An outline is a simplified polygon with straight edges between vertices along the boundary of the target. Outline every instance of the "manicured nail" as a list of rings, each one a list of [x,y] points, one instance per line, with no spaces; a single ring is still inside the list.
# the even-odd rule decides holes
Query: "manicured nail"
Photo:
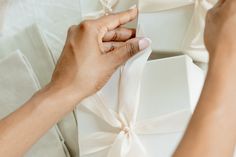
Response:
[[[143,50],[149,47],[152,42],[149,38],[141,38],[143,39],[139,40],[139,49],[142,50]]]
[[[137,5],[136,4],[132,6],[128,9],[130,10],[137,9]]]

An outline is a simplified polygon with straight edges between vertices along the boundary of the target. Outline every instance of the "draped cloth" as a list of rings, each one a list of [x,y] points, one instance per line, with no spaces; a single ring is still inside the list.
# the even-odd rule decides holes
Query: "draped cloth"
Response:
[[[217,0],[139,0],[139,7],[140,13],[151,13],[158,12],[175,9],[182,7],[185,7],[190,5],[194,5],[194,9],[191,21],[190,22],[182,43],[181,47],[182,50],[195,60],[201,62],[208,62],[209,59],[208,54],[204,45],[204,39],[203,41],[205,22],[205,17],[208,10],[213,7]]]
[[[52,53],[55,60],[58,59],[62,51],[65,42],[68,29],[71,25],[78,24],[81,20],[81,15],[80,4],[78,0],[19,0],[0,0],[0,19],[3,14],[1,14],[1,10],[2,4],[7,4],[7,11],[4,17],[5,17],[2,33],[3,37],[4,35],[8,36],[10,34],[12,35],[25,28],[35,23],[39,26]]]
[[[102,91],[84,100],[81,104],[82,105],[104,121],[113,128],[119,131],[111,132],[95,132],[90,134],[86,137],[79,137],[80,145],[80,155],[83,156],[90,155],[104,150],[108,150],[107,157],[148,157],[145,147],[140,140],[139,135],[146,135],[158,134],[175,133],[184,131],[191,116],[191,111],[187,109],[181,110],[161,116],[155,117],[141,121],[137,120],[137,116],[139,105],[140,90],[141,84],[142,73],[148,58],[151,52],[151,48],[149,48],[141,52],[132,58],[123,66],[119,70],[120,79],[117,89],[119,89],[118,94],[117,111],[110,108],[108,104],[104,101]]]
[[[36,92],[40,89],[40,83],[29,61],[21,52],[22,51],[17,50],[17,51],[7,53],[8,55],[4,57],[0,57],[0,119],[2,119],[19,108]],[[27,157],[41,157],[45,156],[56,157],[70,157],[70,156],[66,147],[64,144],[64,141],[59,130],[57,126],[54,126],[42,137],[36,142],[24,156]],[[19,144],[22,143],[18,140]]]
[[[11,36],[4,37],[0,38],[0,58],[5,57],[11,53],[18,49],[19,50],[25,55],[31,64],[36,75],[39,81],[41,87],[43,87],[49,83],[54,67],[54,63],[52,57],[52,56],[43,37],[42,36],[41,32],[37,25],[32,25],[19,32],[18,33]]]
[[[43,37],[41,30],[37,25],[32,25],[12,36],[4,37],[0,38],[0,58],[3,58],[14,52],[18,49],[25,55],[31,64],[33,70],[40,84],[40,87],[43,87],[48,84],[50,80],[55,66],[54,64],[54,60],[52,59],[52,55],[48,47],[46,42]],[[58,124],[59,128],[72,157],[77,155],[75,154],[79,154],[78,149],[77,132],[77,128],[75,118],[73,112],[64,117]],[[19,75],[17,72],[15,75]],[[2,95],[0,93],[0,98]],[[1,81],[1,76],[0,79]]]

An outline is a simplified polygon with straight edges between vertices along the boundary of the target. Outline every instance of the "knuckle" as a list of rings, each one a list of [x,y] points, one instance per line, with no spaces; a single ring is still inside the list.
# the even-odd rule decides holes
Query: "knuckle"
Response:
[[[112,41],[119,40],[120,37],[119,36],[118,32],[116,31],[115,30],[112,38]]]
[[[125,46],[127,53],[128,57],[132,57],[135,53],[135,48],[134,44],[130,43],[127,43]]]
[[[91,30],[94,29],[94,26],[92,21],[90,20],[85,20],[80,23],[79,28],[81,31],[85,31],[86,32]]]
[[[71,26],[70,26],[68,30],[68,34],[73,34],[75,32],[77,32],[75,31],[79,28],[78,27],[77,25],[73,25]]]
[[[115,46],[112,44],[109,51],[111,51],[115,50]]]
[[[213,9],[210,9],[207,13],[206,18],[209,19],[212,17],[213,13]]]
[[[75,38],[77,34],[78,28],[78,26],[77,25],[74,25],[70,26],[67,33],[67,37],[66,41],[67,47],[68,45],[71,49],[73,44],[74,45]]]

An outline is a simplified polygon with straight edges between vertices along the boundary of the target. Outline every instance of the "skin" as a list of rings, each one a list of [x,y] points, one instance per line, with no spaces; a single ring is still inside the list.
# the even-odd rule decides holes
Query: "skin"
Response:
[[[208,12],[205,33],[205,44],[209,52],[210,58],[209,69],[203,91],[195,112],[190,123],[186,133],[173,157],[233,157],[234,148],[236,144],[236,96],[236,73],[234,72],[236,67],[236,14],[236,0],[220,0],[214,8]]]
[[[146,40],[146,44],[139,44],[143,39],[134,38],[136,31],[118,27],[136,18],[137,14],[137,9],[133,9],[122,13],[106,16],[96,20],[83,22],[78,26],[72,26],[68,32],[68,37],[63,51],[57,65],[51,81],[47,86],[38,92],[27,102],[19,109],[4,119],[0,121],[0,156],[16,157],[21,156],[44,134],[56,123],[64,116],[73,110],[76,105],[84,98],[93,94],[104,86],[117,67],[118,67],[139,51],[149,45]],[[236,141],[236,107],[235,103],[236,99],[236,73],[233,72],[236,66],[236,38],[236,31],[236,0],[222,0],[208,13],[205,34],[205,42],[210,56],[209,69],[205,85],[202,94],[195,112],[191,120],[188,128],[179,146],[173,156],[178,157],[232,157],[234,148]]]

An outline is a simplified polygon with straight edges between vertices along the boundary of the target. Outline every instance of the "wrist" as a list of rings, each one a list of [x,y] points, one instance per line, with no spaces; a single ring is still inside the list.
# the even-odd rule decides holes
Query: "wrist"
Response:
[[[210,57],[209,64],[209,69],[210,73],[211,71],[216,72],[227,75],[232,75],[236,74],[234,71],[236,67],[236,48],[229,47],[221,45],[222,46],[218,46],[215,51],[214,51]]]
[[[236,62],[236,47],[234,43],[231,43],[231,45],[228,41],[228,44],[223,43],[219,44],[216,45],[216,47],[213,52],[210,52],[211,56],[210,54],[210,59],[209,63],[210,65],[213,64],[220,64],[218,63],[223,64],[234,63]],[[215,63],[216,61],[217,63]]]
[[[55,104],[56,107],[58,107],[62,108],[65,112],[69,112],[73,110],[78,103],[83,99],[82,93],[78,93],[74,92],[74,90],[68,87],[69,88],[62,88],[54,84],[50,83],[48,85],[38,92],[37,92],[35,96],[38,97],[39,97],[45,101],[49,102],[47,103]]]

